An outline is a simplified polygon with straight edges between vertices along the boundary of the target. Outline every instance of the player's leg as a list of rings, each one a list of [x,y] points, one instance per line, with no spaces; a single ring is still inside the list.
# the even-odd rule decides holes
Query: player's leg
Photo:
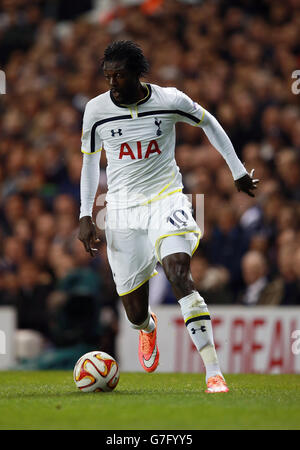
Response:
[[[220,369],[213,338],[213,333],[210,315],[206,303],[195,288],[190,271],[190,251],[184,236],[171,236],[164,239],[160,248],[162,265],[166,275],[171,284],[174,294],[180,305],[184,321],[189,334],[194,344],[201,355],[206,371],[206,380],[208,388],[206,392],[227,392],[228,390]],[[172,247],[177,249],[177,253],[172,253]],[[182,252],[179,251],[182,243]]]
[[[149,308],[149,283],[147,282],[140,287],[128,294],[121,296],[122,301],[126,312],[127,318],[132,328],[139,331],[139,361],[145,371],[152,372],[157,368],[159,361],[159,352],[157,344],[157,317]]]
[[[128,294],[120,296],[126,313],[126,315],[128,320],[132,328],[145,330],[146,331],[153,331],[154,327],[154,323],[151,317],[148,300],[149,294],[149,282],[147,282],[132,292]]]
[[[149,311],[149,285],[148,280],[155,274],[156,258],[146,232],[139,229],[136,230],[132,228],[120,229],[113,227],[116,221],[112,222],[112,214],[108,214],[106,221],[107,255],[116,287],[118,293],[122,300],[128,321],[131,327],[139,331],[139,359],[142,366],[146,371],[154,371],[158,364],[159,354],[156,343],[156,318],[154,314]]]

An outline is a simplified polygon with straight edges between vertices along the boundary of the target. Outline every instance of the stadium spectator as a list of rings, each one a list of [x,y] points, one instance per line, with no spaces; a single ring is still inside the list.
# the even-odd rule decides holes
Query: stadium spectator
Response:
[[[195,254],[192,259],[191,264],[191,271],[195,285],[200,294],[207,300],[208,304],[231,304],[233,301],[233,294],[229,287],[230,277],[229,271],[223,266],[211,266],[206,258],[199,254]]]
[[[285,148],[278,152],[275,160],[276,162],[276,168],[281,181],[283,190],[287,198],[298,201],[300,200],[300,165],[299,152],[292,148]]]
[[[295,247],[293,242],[293,244],[287,243],[289,244],[284,244],[278,248],[277,254],[278,276],[277,278],[280,284],[281,288],[281,292],[280,305],[300,305],[300,299],[297,280],[297,273],[294,264]]]
[[[40,278],[40,271],[38,265],[32,261],[26,261],[19,266],[18,274],[18,291],[16,295],[16,300],[18,323],[18,329],[28,329],[38,331],[45,337],[49,337],[49,329],[47,309],[47,297],[53,288],[52,284],[44,283]]]
[[[256,250],[251,250],[244,255],[242,259],[242,271],[243,277],[246,287],[240,294],[238,301],[243,304],[248,306],[259,305],[276,305],[280,304],[282,295],[281,284],[277,281],[270,282],[268,279],[268,265],[266,259],[262,253]]]
[[[208,257],[211,264],[225,267],[229,271],[230,277],[230,286],[235,292],[240,288],[241,276],[241,260],[249,245],[249,237],[239,225],[237,214],[232,204],[223,203],[215,212],[215,224],[208,244],[209,252]]]

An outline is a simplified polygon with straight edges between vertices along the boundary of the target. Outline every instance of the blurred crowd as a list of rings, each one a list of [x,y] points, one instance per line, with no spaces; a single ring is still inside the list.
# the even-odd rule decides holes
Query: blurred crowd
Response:
[[[0,67],[6,73],[7,95],[0,95],[0,304],[15,304],[18,311],[18,327],[38,330],[57,346],[71,345],[88,336],[91,342],[102,342],[102,348],[114,355],[113,338],[117,332],[117,297],[106,256],[105,236],[97,257],[92,260],[78,240],[79,186],[82,158],[80,151],[82,116],[86,101],[108,89],[100,71],[100,61],[107,44],[116,39],[132,39],[142,47],[151,67],[147,81],[164,86],[176,86],[215,115],[231,139],[236,151],[248,170],[255,169],[255,177],[261,180],[254,199],[236,191],[231,174],[224,160],[210,144],[201,129],[179,124],[177,131],[176,159],[181,169],[186,193],[204,195],[204,235],[192,263],[192,273],[197,287],[209,304],[245,304],[300,305],[300,96],[292,92],[292,72],[300,68],[300,0],[263,0],[175,1],[146,2],[149,8],[139,2],[111,1],[109,10],[104,14],[90,10],[93,2],[72,2],[3,0],[0,9]],[[162,281],[152,295],[156,303],[176,302]],[[106,190],[104,151],[101,161],[100,193]]]

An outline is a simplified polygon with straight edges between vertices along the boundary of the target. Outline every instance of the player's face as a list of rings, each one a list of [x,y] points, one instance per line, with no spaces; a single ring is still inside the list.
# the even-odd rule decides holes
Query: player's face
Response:
[[[138,89],[139,83],[138,77],[134,76],[126,67],[125,62],[105,62],[103,68],[104,76],[108,84],[112,94],[115,100],[119,103],[129,104],[134,102],[137,96]]]

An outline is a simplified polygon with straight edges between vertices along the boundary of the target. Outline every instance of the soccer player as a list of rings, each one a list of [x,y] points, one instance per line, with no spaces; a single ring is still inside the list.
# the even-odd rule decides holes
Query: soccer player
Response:
[[[108,185],[105,228],[108,257],[117,291],[122,300],[131,327],[139,331],[139,361],[147,372],[155,371],[159,362],[159,351],[157,345],[157,316],[150,310],[148,298],[149,279],[156,274],[155,265],[160,261],[178,301],[187,330],[202,358],[206,371],[207,393],[227,392],[228,388],[220,368],[214,344],[210,315],[205,301],[195,288],[190,271],[190,260],[199,243],[201,232],[192,215],[190,202],[182,192],[182,178],[174,157],[175,147],[175,126],[178,121],[202,128],[212,144],[226,160],[238,190],[252,196],[259,180],[253,179],[253,171],[249,174],[238,158],[229,138],[216,119],[206,110],[174,87],[167,88],[139,81],[148,71],[149,66],[140,47],[130,41],[116,41],[106,48],[102,62],[103,73],[110,90],[88,101],[84,112],[82,140],[83,163],[81,177],[81,204],[79,226],[79,238],[88,252],[94,257],[97,245],[97,230],[92,218],[93,205],[99,181],[100,150],[105,149],[107,161],[107,181]]]

